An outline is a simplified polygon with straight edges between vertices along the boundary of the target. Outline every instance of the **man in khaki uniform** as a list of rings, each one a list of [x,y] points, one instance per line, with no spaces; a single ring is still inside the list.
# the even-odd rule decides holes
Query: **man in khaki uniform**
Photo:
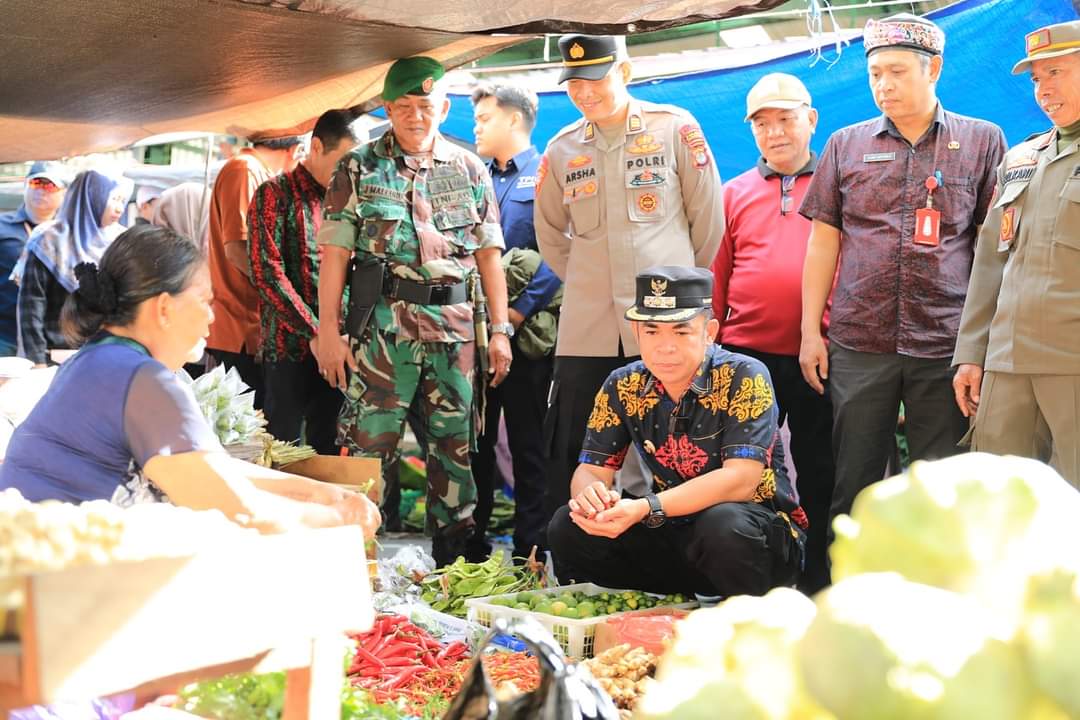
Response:
[[[652,266],[709,267],[725,230],[721,184],[710,150],[695,118],[680,108],[634,100],[627,90],[632,70],[622,37],[566,35],[559,42],[567,93],[584,117],[559,132],[549,143],[537,174],[534,224],[538,245],[545,261],[565,283],[552,386],[544,432],[550,455],[547,507],[549,515],[568,501],[571,476],[576,468],[593,399],[609,374],[640,354],[624,312],[635,302],[635,275]]]
[[[1080,486],[1080,226],[1080,20],[1045,27],[1026,36],[1027,56],[1012,69],[1015,75],[1030,69],[1036,100],[1055,127],[1034,136],[1008,151],[998,170],[993,208],[981,230],[953,363],[959,367],[953,380],[957,401],[965,416],[975,415],[971,449],[1031,457],[1050,462],[1073,486]]]

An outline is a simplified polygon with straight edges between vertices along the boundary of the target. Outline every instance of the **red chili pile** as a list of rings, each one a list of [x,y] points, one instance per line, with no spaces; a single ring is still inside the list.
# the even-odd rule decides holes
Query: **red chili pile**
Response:
[[[466,644],[456,641],[443,646],[428,633],[399,615],[386,615],[378,617],[371,631],[349,634],[357,643],[356,654],[347,672],[352,683],[369,691],[377,703],[389,703],[403,698],[407,711],[417,715],[436,698],[450,699],[458,694],[469,667]],[[498,652],[483,656],[485,671],[496,688],[510,681],[522,692],[534,690],[540,682],[539,666],[536,659],[523,653],[506,653]]]
[[[457,640],[444,647],[427,632],[398,614],[378,617],[370,631],[349,636],[357,642],[356,654],[347,672],[354,684],[370,691],[378,702],[386,702],[401,695],[399,691],[418,675],[427,671],[452,668],[467,654],[467,646]]]

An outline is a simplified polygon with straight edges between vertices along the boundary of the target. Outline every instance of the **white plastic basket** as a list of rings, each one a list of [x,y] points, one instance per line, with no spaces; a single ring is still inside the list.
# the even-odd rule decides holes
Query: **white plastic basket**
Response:
[[[545,627],[562,647],[567,657],[581,659],[593,658],[595,630],[597,626],[609,618],[640,611],[631,610],[584,619],[573,619],[493,604],[491,600],[517,596],[517,592],[480,598],[472,598],[465,601],[469,620],[485,627],[491,627],[496,618],[512,619],[530,617]],[[533,595],[545,595],[556,596],[565,592],[582,592],[588,595],[598,595],[602,593],[621,593],[627,591],[608,588],[590,583],[578,583],[530,591]],[[678,604],[658,606],[673,609],[692,609],[697,607],[696,601]]]

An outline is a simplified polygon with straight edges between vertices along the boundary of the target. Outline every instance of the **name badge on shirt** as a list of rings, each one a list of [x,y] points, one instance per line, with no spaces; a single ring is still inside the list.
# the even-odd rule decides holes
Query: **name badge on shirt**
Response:
[[[930,208],[920,208],[916,210],[916,226],[913,240],[917,244],[928,246],[938,246],[940,241],[940,211]]]
[[[517,181],[514,189],[531,188],[535,188],[536,184],[536,176],[520,176]]]
[[[863,162],[870,163],[891,161],[896,159],[896,152],[882,152],[880,153],[869,153],[863,155]]]

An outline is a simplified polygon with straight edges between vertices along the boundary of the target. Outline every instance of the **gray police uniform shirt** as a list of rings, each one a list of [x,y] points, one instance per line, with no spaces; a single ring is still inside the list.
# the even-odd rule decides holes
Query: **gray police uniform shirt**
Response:
[[[593,123],[582,119],[561,130],[550,142],[538,170],[534,221],[537,242],[544,260],[564,282],[564,298],[556,351],[557,356],[616,357],[621,343],[625,355],[639,355],[639,348],[623,312],[634,303],[636,275],[650,267],[668,265],[710,267],[725,231],[720,177],[699,125],[689,113],[677,107],[631,100],[624,132],[611,144]]]

